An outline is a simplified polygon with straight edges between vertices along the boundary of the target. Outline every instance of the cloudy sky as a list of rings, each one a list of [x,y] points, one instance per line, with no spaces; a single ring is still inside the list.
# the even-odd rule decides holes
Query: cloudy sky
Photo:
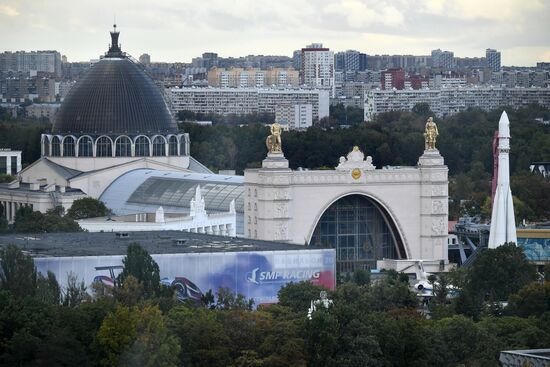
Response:
[[[179,61],[186,62],[206,51],[213,51],[224,57],[263,54],[291,55],[292,51],[313,42],[321,42],[334,51],[354,49],[370,54],[411,54],[424,55],[437,48],[454,51],[456,56],[464,57],[483,56],[486,48],[501,49],[503,64],[533,66],[538,61],[550,61],[550,0],[269,0],[87,0],[0,0],[0,51],[55,49],[66,55],[70,61],[86,61],[106,51],[114,14],[121,34],[120,41],[123,50],[136,57],[145,52],[149,53],[154,61]]]

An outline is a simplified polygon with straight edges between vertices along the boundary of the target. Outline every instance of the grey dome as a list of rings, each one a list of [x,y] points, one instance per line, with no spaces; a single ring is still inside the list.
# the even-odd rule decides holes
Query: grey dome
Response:
[[[170,133],[177,132],[177,126],[168,108],[161,91],[144,71],[141,66],[130,60],[120,49],[116,42],[118,38],[118,31],[115,38],[111,32],[114,42],[106,56],[94,65],[87,73],[71,90],[62,104],[56,116],[52,130],[52,134],[139,134]]]

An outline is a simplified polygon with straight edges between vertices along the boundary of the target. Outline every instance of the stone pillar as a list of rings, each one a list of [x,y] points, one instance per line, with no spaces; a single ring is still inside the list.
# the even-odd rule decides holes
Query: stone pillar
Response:
[[[288,242],[290,238],[292,219],[291,207],[292,193],[291,186],[292,174],[288,162],[282,153],[268,153],[267,157],[262,163],[262,168],[245,170],[245,236],[266,240]]]
[[[418,163],[421,174],[421,199],[420,214],[421,218],[420,251],[419,257],[425,259],[448,260],[448,246],[447,242],[448,232],[448,169],[444,164],[443,158],[436,149],[425,150]]]
[[[8,220],[11,224],[14,220],[14,204],[13,202],[9,202],[8,205],[9,210],[8,211],[9,215]]]
[[[20,152],[17,156],[17,165],[16,170],[18,174],[22,169],[21,157],[21,153]]]
[[[6,159],[6,174],[11,175],[11,156],[7,155],[5,156],[3,156],[1,157]]]

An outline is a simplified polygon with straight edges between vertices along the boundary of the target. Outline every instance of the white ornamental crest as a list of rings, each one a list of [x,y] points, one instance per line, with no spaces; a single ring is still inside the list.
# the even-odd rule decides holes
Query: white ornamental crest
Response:
[[[354,146],[353,150],[347,154],[347,157],[340,157],[339,164],[335,169],[340,171],[351,170],[357,168],[364,170],[375,170],[376,167],[373,165],[371,156],[367,156],[365,160],[364,153],[360,150],[358,146]]]

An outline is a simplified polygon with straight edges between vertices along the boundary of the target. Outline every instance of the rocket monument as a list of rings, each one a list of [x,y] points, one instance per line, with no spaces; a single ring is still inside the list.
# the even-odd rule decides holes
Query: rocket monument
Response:
[[[488,247],[493,249],[507,242],[512,242],[517,243],[516,229],[509,174],[510,124],[507,114],[504,110],[499,120],[498,141],[498,173],[497,184],[492,209],[490,233]]]

